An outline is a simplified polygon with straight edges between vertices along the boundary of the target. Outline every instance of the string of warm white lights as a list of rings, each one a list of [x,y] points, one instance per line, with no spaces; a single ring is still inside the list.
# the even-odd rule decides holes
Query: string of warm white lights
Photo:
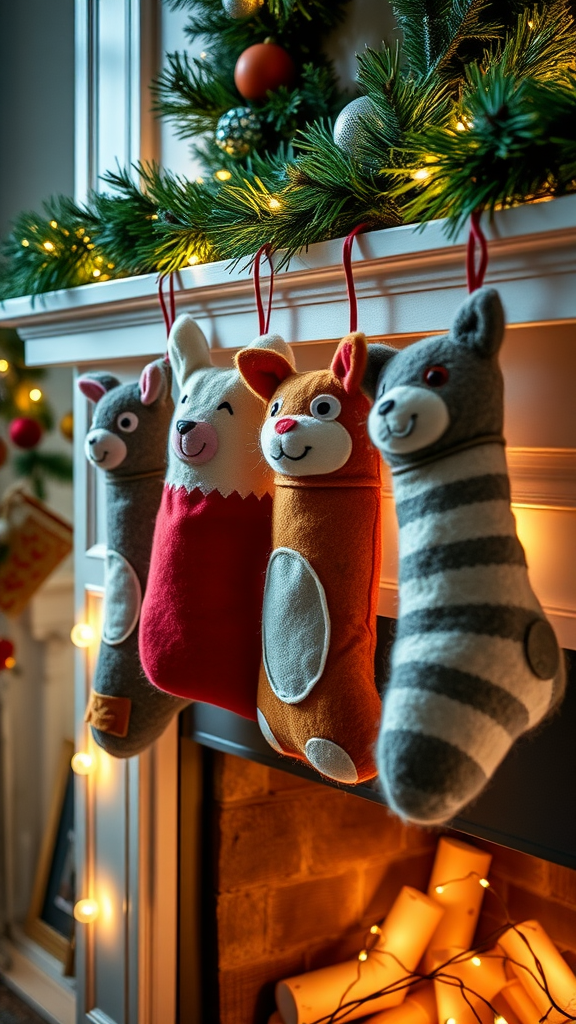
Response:
[[[545,1024],[553,1009],[563,1015],[565,1021],[576,1021],[576,1016],[558,1004],[551,992],[544,968],[527,937],[512,920],[504,899],[486,878],[478,876],[478,872],[470,872],[465,876],[448,880],[435,886],[434,891],[440,896],[448,886],[476,876],[480,885],[496,898],[507,920],[473,949],[460,952],[444,961],[429,972],[410,971],[392,951],[376,948],[383,934],[381,925],[372,925],[367,933],[364,945],[358,955],[358,966],[356,979],[347,986],[340,999],[338,1006],[332,1013],[316,1019],[309,1024],[337,1024],[350,1018],[350,1014],[363,1006],[369,1014],[371,1004],[383,996],[409,989],[426,982],[436,981],[459,990],[462,997],[479,1024],[484,1024],[472,1000],[477,1000],[489,1009],[493,1017],[494,1024],[508,1024],[506,1019],[487,997],[449,971],[457,965],[468,962],[479,968],[483,959],[498,959],[527,973],[549,1001],[549,1009],[539,1018],[540,1024]],[[371,958],[386,958],[394,960],[406,975],[402,978],[359,999],[344,1001],[360,979],[363,965]],[[534,963],[535,971],[522,962],[504,953],[497,956],[488,952],[508,931],[513,931],[526,947]],[[459,1024],[455,1018],[449,1017],[438,1024]]]
[[[71,768],[76,775],[85,777],[93,775],[97,771],[98,764],[96,756],[88,750],[80,750],[75,752],[71,759]],[[75,902],[73,913],[75,920],[82,924],[92,923],[99,917],[100,909],[98,901],[94,898],[83,898]],[[88,649],[97,639],[96,631],[90,623],[84,622],[78,622],[72,628],[70,636],[73,644],[80,649]]]

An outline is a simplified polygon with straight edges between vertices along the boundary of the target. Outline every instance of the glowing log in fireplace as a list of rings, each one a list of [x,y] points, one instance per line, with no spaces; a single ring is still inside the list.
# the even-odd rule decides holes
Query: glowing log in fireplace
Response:
[[[444,836],[439,840],[427,894],[444,908],[444,914],[431,941],[425,964],[427,970],[431,969],[434,950],[458,947],[465,950],[470,948],[476,928],[485,891],[485,885],[492,858],[490,854],[454,838]]]
[[[537,959],[541,965],[551,997],[570,1016],[576,1016],[576,978],[566,962],[560,954],[538,921],[530,920],[511,928],[500,937],[499,944],[509,958],[510,966],[537,1007],[539,1019],[545,1015],[549,1024],[560,1024],[567,1019],[565,1014],[552,1007],[536,963]]]
[[[478,1017],[485,1024],[493,1024],[494,1015],[488,1005],[506,984],[507,980],[504,968],[502,954],[494,950],[478,955],[471,955],[468,951],[452,947],[445,950],[436,950],[433,954],[433,969],[440,971],[434,982],[437,1004],[438,1020],[443,1024],[448,1021],[453,1021],[459,1024],[478,1024]]]
[[[437,1024],[437,1007],[433,983],[420,984],[398,1007],[375,1014],[367,1019],[366,1024]]]
[[[415,969],[426,949],[444,911],[433,899],[406,885],[401,890],[381,928],[381,933],[375,945],[369,952],[363,950],[357,959],[287,979],[276,985],[276,1001],[284,1024],[302,1024],[328,1017],[341,1005],[362,1000],[386,987],[392,987],[391,991],[359,1006],[352,1006],[349,1012],[337,1018],[347,1022],[377,1011],[397,1006],[404,1000],[407,990],[401,984]]]
[[[520,981],[516,979],[507,984],[495,998],[493,1002],[495,1007],[507,1024],[538,1024],[541,1015],[533,1001]]]

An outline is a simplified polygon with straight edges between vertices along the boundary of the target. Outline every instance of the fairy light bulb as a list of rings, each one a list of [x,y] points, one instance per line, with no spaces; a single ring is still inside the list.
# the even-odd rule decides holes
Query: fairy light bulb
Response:
[[[466,126],[462,121],[458,121],[456,125],[456,130],[460,132],[462,132],[466,130]]]
[[[215,175],[216,179],[223,182],[229,180],[232,176],[231,171],[224,169],[216,171]]]
[[[471,958],[471,960],[472,964],[477,967],[480,967],[482,962],[480,958],[477,956],[475,956]]]
[[[95,268],[92,273],[92,276],[95,278],[99,278],[101,275],[101,270],[97,268]]]
[[[275,197],[271,197],[268,202],[268,206],[271,211],[278,211],[281,207],[281,202]]]
[[[72,629],[70,634],[73,644],[79,648],[88,648],[93,641],[95,634],[92,626],[88,623],[77,623]]]
[[[2,358],[0,361],[0,375],[5,375],[9,371],[10,365],[6,359]]]
[[[84,751],[79,751],[75,753],[71,759],[71,767],[75,774],[83,776],[86,776],[92,773],[96,768],[96,761],[94,756],[88,752]]]
[[[381,934],[381,930],[380,926],[376,925],[372,925],[370,929],[370,934],[375,935],[379,935]]]
[[[446,1019],[445,1024],[457,1024],[457,1023],[456,1019],[451,1017]]]
[[[16,665],[16,659],[12,656],[7,656],[4,661],[4,667],[9,670],[13,669]]]
[[[95,899],[81,899],[74,906],[74,918],[81,923],[90,923],[96,920],[99,914],[100,907]]]
[[[414,180],[421,181],[426,179],[430,176],[430,172],[427,168],[423,167],[414,172],[412,176]]]
[[[479,879],[479,883],[483,888],[487,888],[491,886],[490,885],[489,881],[485,878],[481,878]]]
[[[24,238],[21,242],[22,246],[26,248],[29,247],[30,243],[28,239]]]
[[[368,954],[366,950],[362,950],[358,955],[358,960],[361,962],[365,962],[368,958]]]
[[[435,892],[439,895],[441,895],[444,891],[444,886],[440,885],[437,885],[435,888]]]
[[[508,1024],[506,1018],[500,1015],[494,1017],[494,1024]]]
[[[53,243],[51,241],[47,240],[43,243],[43,247],[46,251],[50,252],[54,251],[55,247]]]
[[[196,255],[191,255],[188,260],[188,265],[193,266],[198,264],[199,262],[199,257]]]
[[[57,229],[58,225],[57,221],[53,219],[53,220],[50,221],[50,225],[53,229]]]
[[[38,388],[32,388],[29,393],[29,397],[31,401],[35,402],[39,402],[42,398],[42,391]]]

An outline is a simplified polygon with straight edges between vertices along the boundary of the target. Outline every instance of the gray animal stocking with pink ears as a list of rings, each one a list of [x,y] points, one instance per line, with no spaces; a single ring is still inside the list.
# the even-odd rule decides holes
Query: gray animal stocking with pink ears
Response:
[[[364,388],[375,400],[369,418],[369,434],[392,469],[400,541],[399,615],[377,752],[379,772],[389,804],[404,817],[427,825],[448,821],[479,794],[519,735],[535,726],[562,699],[565,683],[564,661],[555,636],[530,585],[524,553],[510,506],[510,491],[503,436],[503,381],[498,359],[504,324],[501,302],[495,290],[484,288],[473,293],[459,310],[449,335],[425,339],[399,352],[382,345],[370,345]]]
[[[82,376],[77,383],[81,392],[95,404],[93,421],[85,443],[86,456],[92,464],[105,472],[107,492],[107,540],[104,619],[101,644],[86,716],[98,744],[115,757],[125,758],[142,752],[162,733],[174,714],[189,702],[156,690],[145,678],[138,655],[138,626],[142,596],[146,588],[155,520],[163,490],[168,432],[173,409],[170,367],[161,359],[145,367],[138,383],[122,384],[108,373],[93,373]]]

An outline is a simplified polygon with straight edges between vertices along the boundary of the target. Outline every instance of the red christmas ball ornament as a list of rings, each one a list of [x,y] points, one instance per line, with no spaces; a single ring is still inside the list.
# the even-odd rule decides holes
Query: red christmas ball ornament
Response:
[[[8,448],[5,441],[0,437],[0,468],[6,463],[8,455]]]
[[[14,667],[15,663],[14,652],[14,645],[8,638],[0,638],[0,671]]]
[[[253,45],[244,51],[239,57],[235,67],[234,78],[236,86],[242,97],[248,100],[265,100],[268,91],[275,91],[281,86],[290,86],[294,81],[296,74],[296,67],[290,55],[280,46],[270,41]]]
[[[36,446],[41,439],[43,430],[41,424],[36,420],[26,417],[22,417],[13,420],[9,426],[9,433],[11,441],[18,447],[25,449],[30,449]]]

